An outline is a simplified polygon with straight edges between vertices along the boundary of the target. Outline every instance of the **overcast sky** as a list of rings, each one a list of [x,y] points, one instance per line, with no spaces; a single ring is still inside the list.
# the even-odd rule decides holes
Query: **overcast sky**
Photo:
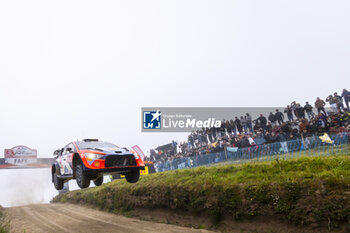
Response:
[[[172,139],[185,139],[185,135],[173,133],[141,133],[141,107],[152,106],[170,107],[195,106],[217,106],[226,107],[249,106],[284,106],[294,100],[304,103],[306,99],[313,102],[317,96],[324,98],[329,94],[350,87],[350,13],[350,1],[295,0],[253,1],[185,0],[77,1],[0,1],[0,157],[4,156],[2,150],[21,144],[37,149],[40,157],[50,157],[52,152],[73,140],[91,137],[113,142],[121,146],[131,146],[137,144],[146,151],[159,145],[167,143]]]

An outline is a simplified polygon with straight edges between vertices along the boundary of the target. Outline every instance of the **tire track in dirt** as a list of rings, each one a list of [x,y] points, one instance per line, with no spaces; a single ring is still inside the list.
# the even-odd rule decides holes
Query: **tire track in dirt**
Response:
[[[70,204],[42,204],[40,205],[31,205],[7,208],[5,209],[5,213],[9,220],[11,220],[11,232],[42,233],[91,233],[95,232],[114,233],[135,233],[152,233],[156,232],[175,233],[200,232],[210,232],[206,230],[200,230],[165,224],[139,220],[104,212],[82,206]]]

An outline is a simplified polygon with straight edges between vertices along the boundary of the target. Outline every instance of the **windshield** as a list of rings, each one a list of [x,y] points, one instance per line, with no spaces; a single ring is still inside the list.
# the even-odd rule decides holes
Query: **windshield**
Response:
[[[85,149],[113,149],[111,150],[119,149],[119,147],[111,143],[105,142],[97,142],[99,141],[87,142],[80,141],[75,143],[80,150]]]

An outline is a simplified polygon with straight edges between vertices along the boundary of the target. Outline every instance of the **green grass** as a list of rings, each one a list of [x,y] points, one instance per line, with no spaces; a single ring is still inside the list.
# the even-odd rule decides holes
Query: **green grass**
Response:
[[[0,233],[8,233],[9,232],[8,229],[7,225],[4,225],[0,224]]]
[[[9,225],[5,223],[4,224],[3,217],[4,217],[1,209],[1,205],[0,208],[0,233],[8,233],[9,231]]]
[[[234,164],[194,168],[153,174],[142,177],[137,184],[129,184],[124,180],[115,181],[102,186],[85,190],[79,190],[55,197],[52,202],[61,202],[80,203],[94,206],[107,211],[119,213],[124,213],[138,207],[154,208],[158,207],[210,214],[215,222],[219,223],[222,216],[230,216],[237,220],[259,215],[264,216],[278,216],[298,225],[307,225],[311,223],[326,223],[326,227],[335,227],[341,224],[350,225],[350,156],[341,155],[326,157],[309,157],[285,160],[278,160],[270,162],[258,162],[251,164],[234,165]]]

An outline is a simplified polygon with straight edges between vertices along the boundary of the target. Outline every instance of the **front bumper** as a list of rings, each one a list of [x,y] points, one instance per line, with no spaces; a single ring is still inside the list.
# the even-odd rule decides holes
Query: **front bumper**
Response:
[[[145,170],[145,166],[130,166],[126,167],[113,167],[101,169],[91,169],[87,168],[83,171],[84,175],[92,175],[107,174],[128,173],[126,172],[134,171]]]

